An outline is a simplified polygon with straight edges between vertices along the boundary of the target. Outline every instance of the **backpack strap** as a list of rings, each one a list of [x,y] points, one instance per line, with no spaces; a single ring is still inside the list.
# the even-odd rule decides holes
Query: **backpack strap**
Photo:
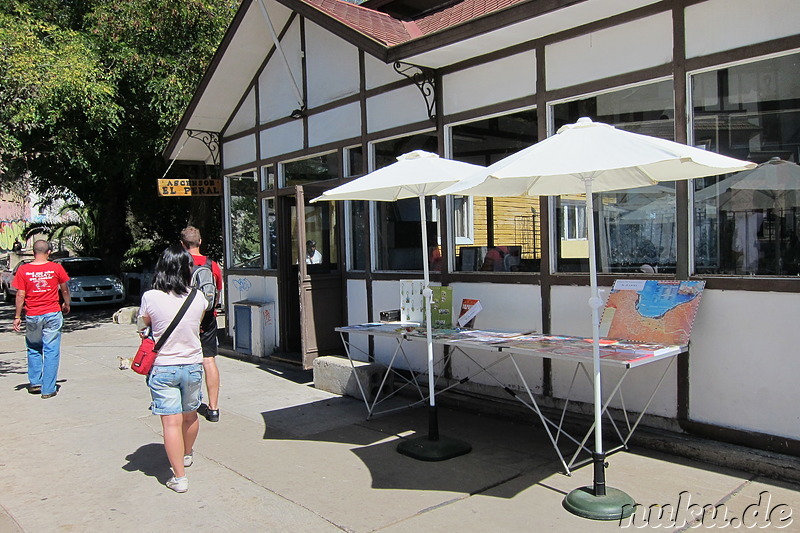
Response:
[[[188,296],[183,303],[181,307],[172,321],[160,338],[153,349],[157,353],[177,326],[187,311],[198,290],[193,288]]]

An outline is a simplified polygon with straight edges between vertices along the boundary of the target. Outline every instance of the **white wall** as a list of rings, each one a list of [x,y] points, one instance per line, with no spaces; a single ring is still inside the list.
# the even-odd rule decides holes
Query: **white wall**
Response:
[[[224,135],[227,136],[255,127],[256,110],[255,109],[255,90],[251,89],[243,101],[241,106],[226,130],[224,131]]]
[[[800,439],[800,387],[797,380],[800,375],[800,350],[793,333],[800,323],[800,293],[764,293],[737,291],[717,291],[705,290],[691,336],[689,373],[690,387],[690,416],[692,420]]]
[[[305,26],[306,47],[305,52],[308,81],[308,107],[312,108],[358,92],[360,82],[358,56],[357,48],[313,23],[307,22]]]
[[[421,121],[429,120],[425,99],[417,87],[412,85],[396,90],[380,94],[367,99],[367,128],[369,133],[376,132],[391,128]],[[431,126],[435,125],[431,120]]]
[[[229,168],[252,163],[256,158],[256,152],[255,135],[249,135],[238,139],[223,143],[222,163],[224,168]]]
[[[755,10],[753,0],[712,0],[687,7],[685,13],[686,54],[689,58],[718,52],[793,35],[800,34],[800,17],[798,13],[800,6],[796,0],[771,0],[758,2]]]
[[[546,63],[546,82],[548,91],[668,63],[672,60],[672,16],[667,12],[549,45],[545,47]]]
[[[261,153],[261,157],[264,158],[274,157],[282,154],[294,152],[303,148],[303,123],[300,119],[265,130],[260,133]]]
[[[290,116],[292,111],[300,107],[299,103],[295,94],[286,64],[276,51],[273,55],[261,74],[258,81],[259,91],[260,120],[262,124]],[[302,92],[302,60],[300,43],[299,18],[297,18],[282,40],[281,45],[289,63],[293,78],[298,87]]]
[[[442,82],[444,109],[445,114],[452,114],[534,94],[536,90],[536,64],[534,51],[529,51],[444,76]]]
[[[309,146],[317,146],[343,139],[358,137],[361,133],[361,115],[359,102],[347,105],[309,116]]]
[[[392,64],[387,64],[379,60],[368,54],[365,54],[365,81],[367,90],[383,86],[389,83],[405,79],[405,77],[395,71]]]

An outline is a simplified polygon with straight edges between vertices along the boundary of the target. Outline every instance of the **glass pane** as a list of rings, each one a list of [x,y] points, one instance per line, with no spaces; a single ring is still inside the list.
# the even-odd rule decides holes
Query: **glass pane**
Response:
[[[452,240],[455,244],[455,271],[489,271],[498,272],[521,271],[538,271],[541,252],[539,198],[497,198],[473,197],[471,202],[463,197],[453,197],[453,209]],[[486,166],[535,143],[538,139],[538,127],[536,110],[532,109],[453,126],[451,132],[453,159]]]
[[[376,220],[377,229],[376,234],[377,261],[376,265],[378,270],[423,270],[423,257],[420,206],[418,197],[391,202],[375,202]],[[433,222],[432,209],[433,198],[429,197],[425,198],[427,222],[427,236],[429,249],[425,255],[428,259],[431,270],[441,270],[441,255],[438,244],[439,227],[437,222]]]
[[[321,202],[305,206],[306,253],[305,259],[308,273],[337,269],[338,257],[337,250],[335,206],[330,202]]]
[[[392,202],[375,202],[376,224],[375,240],[377,252],[376,264],[377,270],[422,270],[422,244],[419,199],[414,198]],[[375,169],[381,168],[395,162],[398,156],[419,149],[438,154],[438,139],[435,131],[379,142],[373,145],[375,156]],[[427,207],[429,256],[435,260],[438,254],[439,259],[436,263],[437,268],[441,268],[441,256],[438,246],[439,239],[438,213],[430,211],[434,199],[429,196],[426,200]]]
[[[275,171],[274,166],[270,165],[271,166],[261,167],[261,186],[262,190],[273,190],[275,187]]]
[[[694,180],[694,260],[696,272],[702,274],[800,275],[800,253],[798,209],[800,205],[800,168],[795,165],[800,159],[800,53],[694,75],[691,79],[693,116],[692,129],[695,144],[710,150],[761,164],[756,170],[730,175]]]
[[[368,202],[364,201],[352,201],[347,204],[350,210],[350,226],[349,230],[350,240],[350,270],[361,271],[366,270],[366,252],[367,248],[366,235],[366,226],[368,223]]]
[[[265,269],[277,269],[277,220],[275,208],[275,198],[268,198],[263,200],[262,210],[264,215],[264,222],[265,226],[264,233],[266,236],[265,242],[266,256]]]
[[[375,163],[375,170],[396,162],[397,157],[412,151],[419,149],[433,153],[438,153],[438,138],[435,132],[428,132],[375,143],[374,145]]]
[[[237,268],[262,268],[262,251],[258,207],[258,185],[254,171],[246,174],[228,177],[229,193],[231,240],[230,245],[232,260],[232,267]]]
[[[676,255],[675,190],[674,183],[593,195],[596,221],[596,240],[599,272],[674,272]],[[595,121],[610,124],[620,129],[674,141],[674,110],[673,81],[667,80],[640,86],[627,88],[587,98],[553,105],[554,131],[585,116]],[[556,270],[562,272],[588,272],[588,243],[585,195],[564,195],[556,199],[556,234]]]
[[[283,186],[286,187],[334,179],[339,178],[339,157],[337,152],[331,153],[302,160],[290,162],[283,164]]]
[[[365,171],[363,148],[359,146],[346,149],[345,154],[347,165],[346,177],[354,176],[358,176],[364,173]]]

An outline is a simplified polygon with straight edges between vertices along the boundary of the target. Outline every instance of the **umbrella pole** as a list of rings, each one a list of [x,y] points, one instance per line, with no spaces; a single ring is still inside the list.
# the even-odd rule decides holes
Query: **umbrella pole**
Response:
[[[471,445],[465,442],[440,436],[438,424],[438,412],[435,399],[434,361],[432,331],[432,322],[431,307],[432,291],[429,286],[430,282],[429,275],[427,227],[427,217],[424,195],[419,195],[423,254],[423,268],[424,282],[423,295],[425,299],[426,333],[429,405],[428,410],[428,436],[401,440],[397,447],[398,452],[416,459],[428,461],[441,461],[462,455],[471,451]]]
[[[594,214],[592,195],[592,177],[582,177],[585,185],[586,216],[589,248],[589,261],[591,296],[588,303],[591,309],[592,335],[594,402],[594,425],[595,447],[593,455],[593,468],[594,482],[592,487],[581,487],[570,492],[563,501],[563,506],[569,511],[581,517],[598,520],[618,520],[631,515],[635,509],[635,502],[630,496],[620,490],[606,487],[605,479],[606,457],[604,451],[602,437],[602,379],[600,366],[599,331],[599,310],[602,304],[597,285],[597,271]]]

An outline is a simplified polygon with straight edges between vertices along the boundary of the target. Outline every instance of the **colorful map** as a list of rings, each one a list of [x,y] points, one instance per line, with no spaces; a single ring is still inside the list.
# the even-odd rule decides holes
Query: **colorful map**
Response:
[[[704,281],[629,280],[619,280],[614,283],[601,319],[601,335],[610,338],[638,342],[649,342],[680,345],[688,344],[690,333],[705,283]]]

